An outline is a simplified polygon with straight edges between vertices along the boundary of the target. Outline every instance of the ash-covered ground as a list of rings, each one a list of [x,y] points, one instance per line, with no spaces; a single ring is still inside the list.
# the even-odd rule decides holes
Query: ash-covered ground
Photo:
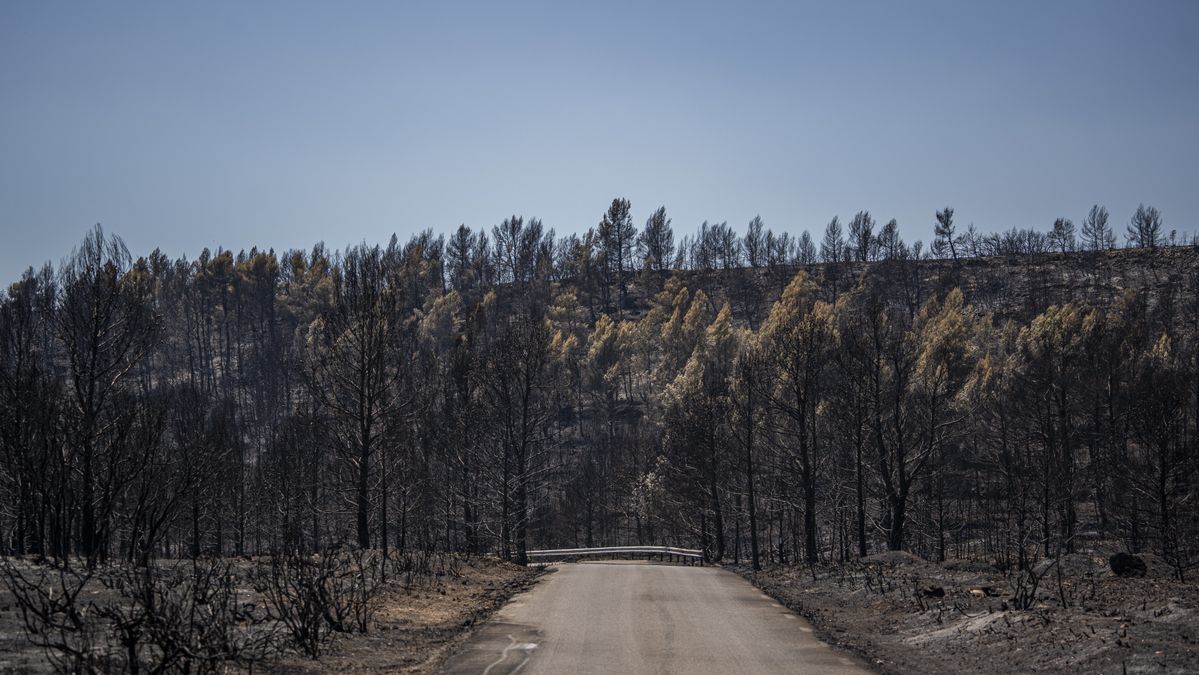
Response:
[[[1058,566],[1047,560],[1033,569],[1043,574],[1035,591],[1030,588],[1029,575],[1005,574],[986,562],[950,560],[942,564],[928,562],[903,551],[865,557],[861,562],[814,567],[782,566],[744,574],[760,588],[812,622],[825,640],[861,656],[883,673],[971,672],[1006,673],[1048,672],[1053,673],[1193,673],[1199,670],[1199,583],[1178,581],[1167,564],[1152,555],[1138,556],[1146,563],[1145,576],[1119,577],[1113,573],[1106,557],[1075,554],[1062,557]],[[1026,610],[1018,607],[1021,594],[1030,605]]]

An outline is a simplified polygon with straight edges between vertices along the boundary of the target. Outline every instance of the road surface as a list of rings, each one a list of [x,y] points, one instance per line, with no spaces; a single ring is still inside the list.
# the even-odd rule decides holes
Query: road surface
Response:
[[[451,675],[559,674],[612,673],[631,674],[648,673],[712,674],[821,673],[843,674],[868,672],[852,659],[838,653],[814,637],[810,626],[735,574],[718,568],[641,564],[578,563],[560,565],[530,591],[517,596],[471,637],[461,650],[447,662],[442,672]]]

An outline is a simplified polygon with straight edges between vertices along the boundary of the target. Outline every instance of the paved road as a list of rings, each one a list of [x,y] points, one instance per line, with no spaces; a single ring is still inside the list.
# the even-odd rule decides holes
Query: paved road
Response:
[[[808,624],[773,601],[736,574],[717,568],[640,564],[562,564],[530,591],[517,596],[486,623],[446,665],[442,673],[501,675],[519,672],[523,675],[582,673],[685,673],[689,675],[751,673],[861,673],[869,672],[814,637]]]

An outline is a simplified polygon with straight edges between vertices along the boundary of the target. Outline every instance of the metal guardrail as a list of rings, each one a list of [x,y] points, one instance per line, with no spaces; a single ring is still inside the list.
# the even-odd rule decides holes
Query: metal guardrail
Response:
[[[568,558],[590,556],[634,556],[638,555],[655,556],[679,560],[683,562],[703,564],[702,550],[662,546],[619,546],[617,547],[601,547],[560,549],[530,550],[526,552],[530,560],[544,560],[550,558]]]

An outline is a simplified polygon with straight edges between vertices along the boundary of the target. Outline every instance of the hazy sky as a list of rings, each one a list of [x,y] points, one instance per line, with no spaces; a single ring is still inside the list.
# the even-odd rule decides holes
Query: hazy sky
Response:
[[[930,238],[936,208],[954,205],[960,222],[990,231],[1017,226],[1048,227],[1058,215],[1079,220],[1093,202],[1107,204],[1119,233],[1140,201],[1161,208],[1168,229],[1195,231],[1199,218],[1199,1],[770,3],[466,2],[28,2],[13,0],[0,4],[0,278],[13,281],[27,265],[62,259],[96,221],[124,237],[135,255],[154,249],[194,258],[203,247],[307,247],[321,239],[336,247],[431,228],[445,233],[460,223],[489,228],[511,213],[537,217],[560,233],[593,227],[615,195],[630,198],[639,227],[653,208],[665,204],[677,232],[691,232],[702,220],[728,221],[740,230],[757,213],[775,230],[819,232],[830,218],[868,208],[880,223],[896,217],[907,240]]]

